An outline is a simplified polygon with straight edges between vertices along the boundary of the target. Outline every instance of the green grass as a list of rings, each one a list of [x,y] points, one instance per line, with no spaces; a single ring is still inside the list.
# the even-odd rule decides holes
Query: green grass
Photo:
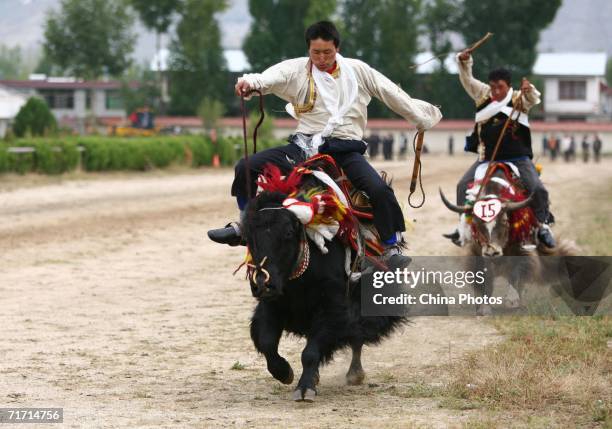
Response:
[[[535,415],[554,413],[563,421],[569,420],[572,425],[591,425],[595,424],[612,425],[612,354],[608,344],[612,336],[612,317],[561,317],[553,319],[531,317],[495,319],[494,324],[507,337],[502,343],[482,351],[471,353],[450,369],[452,379],[447,387],[447,397],[440,405],[454,410],[470,404],[477,404],[486,410],[527,413],[532,422],[525,421],[528,427],[550,427],[549,421],[538,421],[531,419]]]
[[[238,361],[236,361],[232,366],[230,369],[233,370],[243,370],[247,367],[243,364],[242,364]]]

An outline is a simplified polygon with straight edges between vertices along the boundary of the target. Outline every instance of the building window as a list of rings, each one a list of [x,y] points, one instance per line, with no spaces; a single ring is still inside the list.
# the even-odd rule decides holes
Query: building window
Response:
[[[559,100],[586,100],[586,81],[559,81]]]
[[[123,98],[120,91],[116,90],[110,90],[105,92],[106,98],[106,110],[120,110],[124,108]]]
[[[74,109],[74,91],[70,90],[41,90],[40,92],[51,109]]]

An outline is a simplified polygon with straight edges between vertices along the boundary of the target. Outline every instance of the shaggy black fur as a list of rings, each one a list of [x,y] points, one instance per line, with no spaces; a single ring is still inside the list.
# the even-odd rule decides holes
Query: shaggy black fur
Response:
[[[303,235],[303,227],[293,213],[280,208],[283,200],[288,196],[280,193],[263,192],[250,203],[244,225],[245,235],[255,263],[259,263],[267,256],[263,266],[270,274],[269,284],[264,283],[265,274],[258,272],[251,283],[252,294],[259,300],[251,320],[251,336],[257,350],[265,356],[269,372],[282,383],[290,384],[293,379],[293,372],[289,364],[278,352],[278,344],[283,331],[307,337],[307,343],[302,353],[303,372],[296,389],[303,399],[307,389],[314,389],[318,381],[318,366],[331,360],[335,352],[347,346],[352,346],[354,357],[347,378],[355,371],[363,373],[359,357],[363,344],[376,344],[406,320],[401,317],[361,317],[361,297],[359,284],[353,285],[347,292],[347,277],[344,269],[345,249],[338,239],[326,244],[330,252],[325,255],[310,241],[310,264],[305,273],[295,280],[288,280],[294,269],[299,252],[299,243]]]

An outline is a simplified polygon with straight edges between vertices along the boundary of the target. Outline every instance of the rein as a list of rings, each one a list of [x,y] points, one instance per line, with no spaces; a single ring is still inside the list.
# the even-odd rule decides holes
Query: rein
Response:
[[[251,173],[249,162],[248,148],[247,135],[246,114],[245,98],[248,94],[241,94],[241,107],[243,130],[244,151],[244,155],[246,171],[246,182],[247,192],[249,200],[254,197],[252,188]],[[261,91],[257,90],[252,90],[249,94],[255,92],[259,95],[259,102],[260,118],[253,131],[253,154],[257,153],[257,132],[265,117],[265,114],[263,106],[263,95]]]
[[[423,206],[425,202],[425,195],[422,183],[421,170],[422,172],[421,156],[422,146],[423,148],[424,131],[418,131],[413,140],[413,147],[415,154],[415,158],[413,166],[413,170],[410,187],[410,192],[408,197],[408,201],[409,205],[413,208],[419,208]],[[422,196],[422,200],[418,205],[414,205],[411,201],[411,197],[412,197],[416,189],[417,183],[417,179],[419,185]]]

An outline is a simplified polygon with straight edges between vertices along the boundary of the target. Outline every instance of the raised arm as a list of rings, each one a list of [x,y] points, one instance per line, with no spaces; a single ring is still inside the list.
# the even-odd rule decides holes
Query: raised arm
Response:
[[[412,98],[396,84],[379,72],[364,63],[361,63],[360,71],[363,75],[364,83],[370,95],[379,99],[389,108],[402,117],[416,126],[420,130],[426,130],[435,126],[441,120],[442,115],[438,107],[424,101]]]
[[[460,82],[470,97],[476,102],[478,102],[490,94],[490,86],[474,78],[472,73],[473,59],[469,52],[464,51],[457,54],[456,59],[458,65]]]
[[[522,105],[523,106],[522,110],[526,112],[530,110],[534,106],[540,103],[541,99],[541,93],[536,89],[534,85],[529,82],[526,78],[523,78],[521,83]]]

